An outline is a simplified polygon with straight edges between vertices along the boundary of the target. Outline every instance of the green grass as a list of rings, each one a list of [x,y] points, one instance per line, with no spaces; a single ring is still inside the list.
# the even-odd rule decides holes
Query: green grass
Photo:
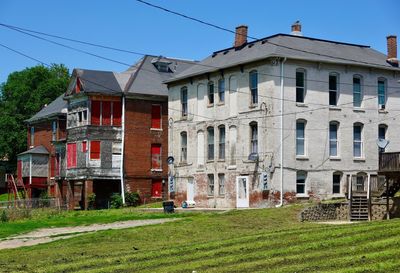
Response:
[[[350,225],[328,225],[298,222],[297,217],[303,206],[296,205],[277,209],[244,210],[219,213],[192,214],[178,221],[157,225],[120,230],[108,230],[80,236],[71,239],[57,241],[47,244],[17,249],[0,251],[0,271],[5,272],[193,272],[363,272],[397,272],[400,265],[400,220],[368,222]]]
[[[0,202],[4,201],[8,201],[8,194],[6,193],[4,194],[0,194]]]
[[[97,223],[106,223],[129,220],[154,219],[170,217],[187,217],[187,215],[179,214],[174,214],[154,213],[139,211],[133,208],[125,208],[123,209],[95,210],[91,211],[60,211],[47,209],[39,210],[33,210],[30,218],[28,219],[14,221],[12,222],[0,223],[0,239],[13,235],[27,232],[38,228],[59,227],[72,226],[87,225]]]

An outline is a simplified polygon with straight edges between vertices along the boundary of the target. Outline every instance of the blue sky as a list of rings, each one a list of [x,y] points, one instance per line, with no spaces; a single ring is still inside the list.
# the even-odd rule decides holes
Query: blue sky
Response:
[[[7,24],[48,33],[134,51],[171,57],[200,60],[214,51],[232,46],[233,34],[205,26],[152,8],[132,0],[113,1],[109,0],[35,0],[0,0],[0,23]],[[239,1],[235,0],[203,0],[199,1],[189,0],[148,0],[149,2],[234,30],[237,25],[244,24],[249,26],[249,36],[260,38],[279,33],[289,33],[291,24],[297,20],[301,20],[304,36],[368,45],[386,54],[386,38],[388,34],[400,35],[400,0],[328,1],[292,1],[282,0],[278,1],[256,0]],[[126,66],[103,60],[38,40],[6,28],[0,26],[0,43],[47,63],[63,63],[72,71],[73,67],[117,71],[127,70]],[[38,64],[33,61],[0,47],[0,83],[6,81],[8,74]],[[132,64],[142,56],[111,51],[58,40],[56,41],[109,58]]]

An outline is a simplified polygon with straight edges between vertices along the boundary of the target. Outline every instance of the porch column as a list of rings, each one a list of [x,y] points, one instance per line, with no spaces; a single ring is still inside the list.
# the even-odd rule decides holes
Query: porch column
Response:
[[[89,207],[89,197],[93,192],[93,180],[87,180],[84,182],[83,191],[83,209],[87,210]]]

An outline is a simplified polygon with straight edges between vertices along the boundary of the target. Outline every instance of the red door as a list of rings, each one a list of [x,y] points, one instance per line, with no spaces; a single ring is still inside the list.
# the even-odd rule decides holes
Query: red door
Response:
[[[161,198],[162,190],[162,181],[160,180],[153,180],[152,183],[152,197],[155,198]]]

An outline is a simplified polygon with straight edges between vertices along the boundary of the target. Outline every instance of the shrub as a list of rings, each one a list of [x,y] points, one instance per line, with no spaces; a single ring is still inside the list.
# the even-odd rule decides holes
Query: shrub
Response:
[[[91,193],[88,197],[88,209],[91,210],[95,208],[96,193],[95,195],[95,193]]]
[[[130,206],[138,206],[140,202],[140,196],[138,192],[129,192],[131,193],[126,193],[125,200],[127,205]]]
[[[0,221],[4,223],[4,222],[8,222],[9,220],[8,214],[7,214],[6,210],[3,210],[0,218]]]
[[[39,207],[49,207],[50,205],[50,196],[49,196],[47,191],[42,191],[44,192],[41,192],[39,197],[40,201],[39,203]]]
[[[110,198],[111,209],[112,208],[118,208],[122,207],[123,203],[121,195],[118,193],[113,193]]]

